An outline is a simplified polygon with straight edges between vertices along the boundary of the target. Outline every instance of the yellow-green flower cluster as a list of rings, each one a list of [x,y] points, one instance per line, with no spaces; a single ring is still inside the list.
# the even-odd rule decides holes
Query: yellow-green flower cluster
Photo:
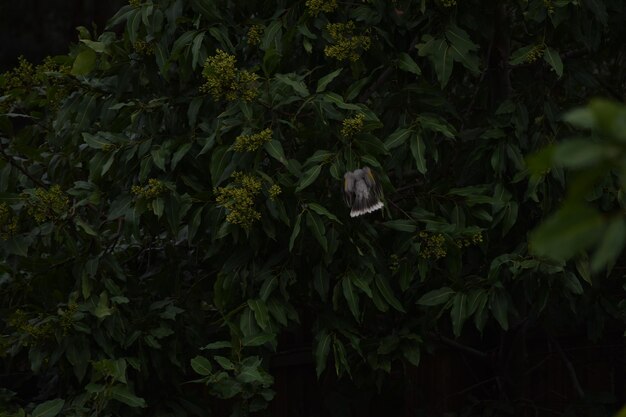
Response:
[[[270,199],[274,200],[275,199],[280,195],[282,191],[280,186],[278,184],[274,184],[269,188],[268,192],[269,192]]]
[[[2,203],[0,206],[0,240],[7,240],[16,234],[18,230],[18,218],[14,216],[7,203]]]
[[[244,152],[246,151],[251,152],[257,150],[272,139],[272,130],[268,128],[260,132],[255,134],[249,135],[241,135],[236,138],[233,149],[237,152]]]
[[[62,217],[69,209],[69,199],[66,194],[62,191],[60,185],[54,185],[48,190],[41,188],[36,189],[33,196],[23,194],[23,197],[28,198],[28,206],[27,210],[28,214],[34,218],[39,224],[49,220],[55,221]]]
[[[69,302],[67,310],[61,311],[60,316],[60,325],[65,334],[71,328],[74,322],[74,316],[78,309],[78,304],[74,302]]]
[[[423,258],[436,260],[444,257],[448,254],[445,246],[446,241],[445,237],[441,234],[433,234],[423,231],[419,233],[420,242],[420,246],[419,255]]]
[[[260,42],[264,31],[264,27],[261,25],[255,24],[250,27],[247,33],[247,42],[249,46],[257,46]]]
[[[539,44],[532,48],[528,53],[526,59],[526,63],[532,63],[543,56],[544,51],[545,47],[543,44]]]
[[[457,3],[457,1],[455,0],[440,0],[442,5],[443,6],[447,8],[455,6]]]
[[[233,101],[240,98],[246,101],[252,101],[257,95],[256,83],[258,79],[257,75],[246,70],[240,70],[236,68],[236,57],[221,50],[217,50],[215,55],[208,58],[205,62],[202,74],[205,79],[205,83],[200,88],[201,91],[210,93],[216,99],[224,98],[229,101]]]
[[[477,232],[467,237],[461,238],[455,240],[455,244],[460,248],[468,247],[472,245],[478,245],[483,242],[483,237],[481,232]]]
[[[69,67],[60,65],[54,62],[51,57],[47,57],[41,65],[34,66],[22,56],[18,58],[18,65],[11,70],[3,74],[4,82],[2,88],[6,91],[19,88],[31,88],[35,85],[44,83],[48,78],[47,72],[60,72],[66,74],[69,72]]]
[[[129,5],[134,8],[139,8],[141,5],[141,0],[129,0]]]
[[[360,113],[353,117],[344,119],[342,123],[341,134],[344,138],[349,138],[361,132],[363,128],[365,119],[365,114]]]
[[[232,174],[233,181],[229,187],[219,187],[214,190],[217,204],[227,209],[228,213],[226,219],[229,223],[239,225],[247,229],[251,227],[253,223],[259,220],[261,216],[254,206],[256,196],[260,193],[262,183],[259,178],[240,172],[236,172]]]
[[[390,257],[389,266],[390,272],[394,273],[398,271],[400,267],[400,259],[398,255],[393,253]]]
[[[163,194],[167,191],[167,187],[163,182],[158,180],[154,178],[150,178],[147,185],[142,186],[134,185],[131,188],[131,193],[139,197],[149,200],[155,199]]]
[[[362,51],[368,50],[371,44],[371,40],[369,36],[363,35],[355,35],[355,25],[353,21],[349,21],[346,23],[335,23],[327,25],[327,29],[333,41],[333,45],[327,45],[324,50],[325,55],[336,59],[340,61],[349,60],[353,62],[358,60]]]
[[[133,45],[134,50],[139,54],[145,56],[153,55],[154,53],[154,45],[151,43],[147,42],[144,40],[137,40]]]
[[[307,0],[305,4],[307,9],[308,14],[312,16],[317,16],[321,12],[330,13],[337,9],[337,0]]]
[[[15,328],[19,333],[28,335],[37,341],[39,341],[53,336],[54,332],[54,324],[50,321],[42,322],[41,317],[36,320],[29,320],[26,314],[22,310],[18,309],[9,317],[8,321],[9,325]]]

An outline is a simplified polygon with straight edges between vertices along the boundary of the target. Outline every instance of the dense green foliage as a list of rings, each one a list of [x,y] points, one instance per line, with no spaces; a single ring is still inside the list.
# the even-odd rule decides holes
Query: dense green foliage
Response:
[[[107,30],[98,34],[83,29],[71,53],[34,66],[25,61],[0,79],[0,312],[0,356],[5,374],[15,375],[9,388],[0,391],[4,415],[62,416],[205,415],[211,396],[226,400],[236,416],[262,410],[273,397],[269,360],[288,334],[305,334],[319,374],[335,373],[340,384],[383,385],[391,372],[419,365],[421,352],[433,349],[444,337],[480,347],[482,340],[531,329],[557,336],[584,331],[595,341],[607,326],[624,326],[624,291],[612,270],[624,244],[623,189],[626,119],[624,108],[601,100],[562,119],[563,113],[597,95],[624,98],[624,48],[626,6],[622,0],[549,0],[507,1],[450,0],[339,2],[335,0],[279,1],[133,0],[113,17]],[[351,219],[341,197],[343,173],[364,166],[372,167],[384,188],[385,211]],[[563,209],[534,233],[528,235],[564,202]],[[522,406],[511,394],[509,408],[514,415]],[[592,131],[577,134],[571,125]]]

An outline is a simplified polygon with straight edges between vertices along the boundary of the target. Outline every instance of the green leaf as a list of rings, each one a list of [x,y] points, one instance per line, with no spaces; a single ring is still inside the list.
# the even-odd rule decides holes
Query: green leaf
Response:
[[[348,276],[347,276],[342,279],[342,284],[343,294],[348,304],[350,310],[357,321],[360,321],[359,304],[358,297],[354,290],[354,288],[350,279]]]
[[[402,347],[403,355],[411,364],[415,366],[419,366],[421,353],[420,355],[420,350],[419,346],[415,345],[411,346],[404,346]]]
[[[503,330],[508,330],[508,299],[504,290],[496,289],[490,292],[489,303],[491,311]]]
[[[395,309],[401,312],[406,312],[399,300],[395,296],[391,287],[386,277],[380,274],[376,274],[375,279],[375,283],[377,288],[380,292],[384,299]]]
[[[413,132],[410,128],[399,128],[394,132],[385,140],[384,144],[387,150],[390,150],[402,145],[406,142]]]
[[[418,76],[422,75],[421,74],[421,70],[417,64],[409,54],[403,52],[398,55],[398,68],[405,71],[412,73]]]
[[[316,165],[307,170],[303,175],[298,184],[296,188],[295,192],[299,192],[301,191],[310,185],[316,180],[319,175],[321,171],[321,165]]]
[[[111,387],[109,392],[111,396],[111,398],[121,402],[129,406],[134,408],[139,407],[143,408],[147,406],[144,399],[135,395],[130,390],[128,386],[124,385],[116,385]]]
[[[324,224],[319,216],[308,211],[306,216],[307,220],[307,225],[316,239],[320,244],[324,252],[328,252],[328,244],[327,239],[325,235],[326,232]]]
[[[301,226],[301,222],[302,214],[301,214],[297,216],[296,221],[293,228],[289,243],[289,251],[292,251],[295,241],[298,236],[300,232]]]
[[[208,376],[212,374],[212,366],[209,360],[202,356],[197,356],[191,359],[191,366],[194,371],[200,375],[204,376]]]
[[[229,359],[225,357],[217,355],[216,355],[212,358],[225,370],[233,370],[236,368],[234,363]]]
[[[536,50],[537,45],[529,45],[518,49],[512,53],[509,59],[509,65],[519,65],[528,62],[531,56],[531,52]]]
[[[97,55],[95,51],[91,49],[85,49],[77,55],[74,62],[71,70],[71,74],[75,76],[83,76],[88,74],[94,69],[97,57]]]
[[[253,299],[247,301],[248,305],[254,312],[255,318],[257,323],[261,329],[266,330],[270,324],[268,310],[266,304],[260,299]]]
[[[412,136],[411,140],[410,145],[411,152],[416,163],[416,167],[420,173],[425,174],[427,170],[426,162],[425,157],[425,145],[421,136],[421,135],[416,133]]]
[[[31,417],[54,417],[59,414],[65,404],[65,400],[61,399],[56,399],[47,401],[38,405],[32,412]]]
[[[264,148],[269,155],[280,162],[286,166],[287,162],[282,145],[278,140],[272,139],[264,145]]]
[[[297,93],[302,97],[306,97],[310,95],[310,94],[304,82],[300,79],[301,77],[294,74],[275,74],[276,79],[285,84],[293,88],[293,90]]]
[[[578,295],[583,294],[584,291],[579,279],[571,272],[564,273],[564,279],[565,287],[573,293],[573,294]]]
[[[369,298],[373,298],[373,294],[368,282],[364,279],[362,275],[355,273],[351,273],[349,276],[353,284],[366,294]]]
[[[582,203],[569,202],[530,234],[529,250],[536,255],[557,260],[566,260],[572,257],[582,250],[594,244],[601,236],[605,228],[603,217],[597,211]]]
[[[331,213],[325,208],[319,204],[311,202],[307,203],[307,207],[315,212],[320,215],[322,215],[326,217],[331,220],[333,220],[340,224],[342,224],[342,223],[335,215]]]
[[[278,276],[272,273],[263,283],[259,291],[259,295],[260,299],[266,302],[269,296],[272,292],[278,285]]]
[[[433,61],[436,73],[441,85],[442,90],[446,86],[452,73],[453,63],[453,54],[447,42],[443,38],[435,44],[431,57],[432,61]]]
[[[320,93],[324,91],[329,83],[333,81],[343,70],[343,68],[340,68],[336,70],[319,79],[318,83],[317,84],[316,93]]]
[[[556,50],[550,47],[546,47],[544,51],[544,56],[543,54],[544,59],[552,68],[555,72],[559,78],[563,75],[563,64],[559,54]]]
[[[323,331],[317,335],[317,344],[315,352],[316,366],[316,372],[318,379],[326,367],[327,359],[332,341],[332,335],[325,331]]]
[[[563,167],[577,169],[594,166],[604,162],[619,155],[620,150],[616,147],[609,145],[611,144],[593,142],[588,139],[572,139],[562,142],[555,146],[552,154],[553,162]]]
[[[442,288],[435,290],[430,291],[420,297],[417,301],[417,305],[428,306],[434,306],[446,303],[455,292],[455,291],[448,287],[442,287]]]
[[[213,152],[211,158],[211,164],[209,168],[211,175],[212,182],[214,187],[218,185],[221,180],[225,170],[229,163],[231,159],[231,155],[228,151],[228,146],[224,145],[216,148]]]
[[[608,266],[612,265],[623,251],[626,237],[626,223],[623,217],[619,216],[611,220],[607,225],[606,230],[592,258],[591,263],[591,267],[592,271],[596,272]]]
[[[391,220],[383,223],[383,225],[393,230],[410,233],[414,233],[416,231],[417,227],[414,221],[408,220],[399,219],[397,220]]]
[[[251,347],[255,346],[261,346],[267,343],[274,342],[275,340],[275,335],[268,333],[261,333],[249,336],[242,339],[242,345]]]
[[[454,298],[451,311],[451,318],[453,326],[453,332],[456,337],[460,336],[463,325],[468,316],[468,309],[467,304],[468,298],[466,294],[461,293],[457,293]]]

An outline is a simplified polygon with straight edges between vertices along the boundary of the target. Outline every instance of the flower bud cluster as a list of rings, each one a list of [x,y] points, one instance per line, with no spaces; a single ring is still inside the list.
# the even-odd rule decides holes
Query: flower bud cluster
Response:
[[[131,188],[131,193],[139,197],[149,200],[155,199],[163,194],[167,191],[167,187],[163,182],[158,180],[154,178],[150,178],[147,185],[142,186],[133,185]]]
[[[330,13],[336,10],[337,6],[337,0],[307,0],[305,4],[308,14],[312,16],[317,16],[321,12]]]
[[[40,187],[35,190],[34,195],[22,194],[23,197],[27,199],[27,213],[34,218],[37,223],[42,223],[48,221],[54,221],[58,220],[66,214],[69,209],[69,198],[61,189],[60,185],[54,185],[48,190]]]
[[[200,91],[210,93],[217,101],[223,97],[230,102],[240,98],[248,102],[253,100],[257,95],[256,83],[258,79],[257,75],[246,70],[240,70],[236,68],[236,57],[221,50],[217,50],[215,55],[208,58],[205,62],[202,74],[206,82],[200,87]]]
[[[324,52],[327,57],[331,57],[341,61],[349,60],[353,62],[357,61],[363,51],[368,50],[371,45],[371,40],[369,36],[365,35],[355,35],[355,25],[353,21],[349,21],[346,23],[330,23],[326,27],[334,43],[325,47]]]
[[[272,130],[268,128],[260,132],[255,134],[249,135],[242,135],[238,136],[235,140],[234,147],[233,147],[236,152],[244,152],[246,151],[251,152],[257,150],[272,139]]]
[[[239,225],[247,229],[251,227],[254,222],[260,220],[261,214],[254,208],[256,196],[261,192],[262,183],[259,178],[240,172],[236,172],[232,174],[233,182],[227,187],[219,187],[214,190],[216,197],[216,203],[220,206],[224,207],[228,212],[226,219],[229,223]]]
[[[342,123],[341,134],[344,138],[349,138],[354,136],[362,131],[364,124],[365,118],[365,114],[360,113],[353,117],[344,119]]]
[[[446,241],[445,237],[441,234],[434,234],[424,231],[419,232],[420,243],[420,247],[419,254],[422,258],[436,260],[445,257],[447,254],[447,250],[445,246]]]
[[[0,205],[0,240],[8,240],[17,233],[18,229],[18,218],[12,212],[10,208],[5,202]]]

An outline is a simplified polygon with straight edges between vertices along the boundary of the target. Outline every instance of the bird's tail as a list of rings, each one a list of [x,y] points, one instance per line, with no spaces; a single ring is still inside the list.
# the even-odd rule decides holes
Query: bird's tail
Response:
[[[351,217],[355,217],[376,211],[383,208],[384,206],[383,202],[373,193],[365,198],[357,198],[352,207],[350,214]]]

